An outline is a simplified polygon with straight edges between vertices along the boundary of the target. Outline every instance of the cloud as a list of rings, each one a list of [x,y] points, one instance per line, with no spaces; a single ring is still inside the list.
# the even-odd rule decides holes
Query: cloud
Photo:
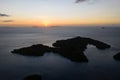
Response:
[[[0,13],[0,17],[9,17],[10,15]]]
[[[76,0],[76,3],[87,1],[85,0]]]
[[[6,23],[11,22],[15,22],[12,20],[2,20],[4,21],[0,21]]]

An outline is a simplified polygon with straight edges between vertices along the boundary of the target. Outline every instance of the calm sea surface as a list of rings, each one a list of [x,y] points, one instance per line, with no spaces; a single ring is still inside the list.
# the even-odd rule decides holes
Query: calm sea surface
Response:
[[[38,74],[42,75],[43,80],[120,80],[120,62],[114,60],[112,56],[119,52],[120,52],[120,27],[107,27],[103,28],[99,27],[62,27],[42,28],[17,28],[1,27],[0,30],[0,80],[21,80],[25,77],[32,74]],[[87,37],[98,40],[102,41],[111,45],[113,47],[112,48],[105,50],[99,50],[97,49],[93,46],[89,45],[85,52],[85,54],[87,57],[89,61],[88,63],[79,63],[73,62],[63,57],[53,53],[46,53],[44,56],[40,57],[30,57],[14,54],[10,53],[13,49],[17,49],[23,47],[30,46],[34,44],[43,44],[47,45],[52,46],[52,42],[53,43],[57,40],[71,38],[76,36]]]

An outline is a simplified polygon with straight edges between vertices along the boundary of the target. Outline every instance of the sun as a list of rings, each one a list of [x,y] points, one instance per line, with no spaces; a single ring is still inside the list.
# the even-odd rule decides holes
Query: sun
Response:
[[[45,23],[44,26],[47,27],[48,27],[48,23]]]
[[[49,22],[48,21],[44,21],[43,24],[44,27],[49,27]]]

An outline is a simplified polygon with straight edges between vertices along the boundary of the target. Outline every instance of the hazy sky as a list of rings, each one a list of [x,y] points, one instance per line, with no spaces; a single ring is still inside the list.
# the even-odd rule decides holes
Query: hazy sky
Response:
[[[79,4],[77,0],[0,0],[0,25],[19,26],[40,26],[42,25],[47,26],[66,25],[79,25],[100,24],[120,24],[120,0],[80,0]]]

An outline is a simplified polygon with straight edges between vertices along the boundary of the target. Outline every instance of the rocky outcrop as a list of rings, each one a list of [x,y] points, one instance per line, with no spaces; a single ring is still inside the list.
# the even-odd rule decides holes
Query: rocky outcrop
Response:
[[[33,74],[35,75],[30,75],[24,78],[23,80],[42,80],[42,79],[41,75]]]
[[[77,37],[74,38],[65,40],[59,40],[54,43],[53,44],[54,47],[63,48],[67,48],[65,49],[69,48],[74,49],[78,49],[82,51],[84,51],[86,48],[88,44],[96,46],[96,48],[101,49],[106,49],[111,47],[111,46],[105,43],[101,42],[100,41],[89,38]]]
[[[120,61],[120,52],[115,55],[113,57],[115,60]]]
[[[73,38],[64,40],[59,40],[54,43],[53,42],[53,47],[46,46],[41,44],[33,45],[29,47],[26,47],[18,49],[15,49],[11,52],[14,53],[15,53],[28,56],[43,56],[45,52],[52,52],[60,55],[72,61],[77,62],[88,62],[88,60],[86,56],[85,56],[83,52],[85,51],[86,48],[87,50],[87,46],[88,44],[96,46],[96,48],[101,49],[105,49],[110,48],[110,45],[107,44],[99,41],[88,38],[78,37]]]
[[[103,42],[96,40],[88,38],[85,38],[88,40],[88,44],[96,46],[96,48],[101,49],[107,49],[111,47],[111,46]]]
[[[50,52],[51,50],[51,48],[47,46],[40,44],[36,44],[38,45],[33,45],[28,47],[24,47],[19,49],[14,49],[12,52],[12,53],[19,54],[27,56],[44,56],[42,55],[46,52]]]

